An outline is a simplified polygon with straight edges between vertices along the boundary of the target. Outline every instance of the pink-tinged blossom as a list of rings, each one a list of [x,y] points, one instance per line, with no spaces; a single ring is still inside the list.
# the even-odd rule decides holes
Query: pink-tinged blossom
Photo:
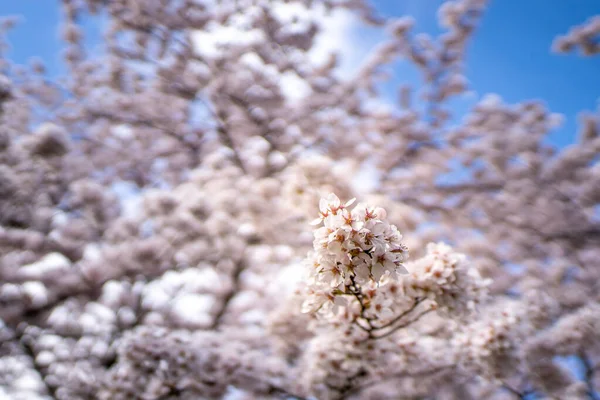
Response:
[[[407,272],[402,263],[408,258],[408,249],[401,241],[402,237],[395,226],[391,225],[385,221],[385,212],[381,209],[370,210],[365,206],[358,204],[352,211],[347,208],[354,202],[354,198],[343,205],[335,194],[331,194],[326,198],[320,200],[320,218],[316,223],[324,225],[315,230],[314,251],[309,258],[309,263],[317,268],[310,267],[311,279],[315,282],[328,284],[332,287],[337,287],[343,291],[343,286],[355,281],[362,283],[370,281],[379,282],[384,274],[396,275]]]
[[[432,300],[443,309],[450,312],[459,313],[474,309],[475,305],[483,301],[487,293],[487,287],[492,281],[482,278],[477,268],[470,263],[464,254],[453,251],[451,247],[443,243],[429,243],[427,247],[425,256],[406,265],[409,274],[404,283],[406,293],[413,297],[426,297]]]
[[[581,128],[568,147],[553,147],[550,139],[565,118],[535,99],[510,104],[499,95],[482,93],[479,100],[470,97],[467,52],[488,2],[484,0],[445,0],[438,11],[439,35],[423,34],[414,18],[377,16],[367,1],[250,0],[228,1],[158,0],[62,0],[65,75],[54,81],[40,59],[21,67],[7,58],[14,18],[0,20],[0,399],[26,400],[292,399],[371,400],[408,398],[445,400],[534,398],[586,400],[599,397],[600,361],[600,245],[600,110],[581,113]],[[555,50],[597,55],[600,20],[596,15],[556,40]],[[422,79],[398,88],[398,102],[388,96],[398,60],[410,64]],[[369,51],[350,39],[366,23],[386,37]],[[84,35],[95,22],[99,14],[105,34],[92,41]],[[459,96],[471,103],[463,115],[452,105]]]

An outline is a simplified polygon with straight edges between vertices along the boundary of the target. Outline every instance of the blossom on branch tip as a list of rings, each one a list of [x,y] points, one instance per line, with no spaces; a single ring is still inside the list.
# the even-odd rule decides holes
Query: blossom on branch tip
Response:
[[[491,280],[483,278],[477,269],[468,262],[464,254],[456,252],[448,245],[444,243],[428,243],[426,256],[406,265],[411,273],[405,283],[405,292],[412,297],[426,297],[438,304],[443,310],[455,313],[463,313],[473,309],[476,304],[480,303],[487,293],[487,287],[491,284]]]
[[[355,198],[343,204],[335,194],[330,194],[327,198],[320,201],[320,217],[312,223],[321,226],[316,228],[314,232],[313,252],[309,255],[309,283],[312,291],[303,308],[306,312],[338,309],[327,304],[341,305],[340,298],[349,297],[360,286],[366,286],[370,283],[379,284],[383,278],[397,279],[399,275],[408,273],[403,263],[408,257],[408,248],[401,242],[402,236],[396,227],[385,220],[386,212],[381,208],[372,208],[359,202],[351,211],[348,207],[354,203]]]

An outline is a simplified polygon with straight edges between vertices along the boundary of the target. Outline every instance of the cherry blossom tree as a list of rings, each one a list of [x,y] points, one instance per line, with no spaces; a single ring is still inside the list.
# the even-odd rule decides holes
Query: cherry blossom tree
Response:
[[[552,147],[546,139],[562,121],[538,100],[509,105],[496,94],[487,94],[464,115],[453,115],[451,102],[470,88],[464,75],[466,52],[487,4],[485,0],[447,0],[437,12],[442,33],[436,37],[416,32],[412,17],[382,18],[363,0],[215,1],[173,0],[62,0],[65,77],[51,80],[41,60],[20,67],[6,57],[13,19],[4,19],[0,29],[0,400],[162,399],[600,399],[600,139],[599,110],[582,113],[579,139],[566,148]],[[337,50],[323,45],[335,18],[349,18],[386,33],[386,39],[348,73]],[[555,39],[555,51],[598,54],[599,16]],[[386,98],[387,73],[399,59],[416,66],[423,80],[417,87],[399,86],[397,103]],[[102,43],[88,44],[84,21],[100,20],[105,30]]]

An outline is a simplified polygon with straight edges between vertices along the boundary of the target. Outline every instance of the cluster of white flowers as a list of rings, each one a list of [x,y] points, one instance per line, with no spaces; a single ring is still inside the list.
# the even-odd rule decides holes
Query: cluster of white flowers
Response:
[[[353,192],[347,178],[349,171],[353,171],[357,168],[353,164],[335,162],[329,157],[311,154],[306,156],[300,157],[282,173],[281,195],[283,200],[289,207],[302,212],[302,216],[310,221],[318,211],[318,202],[321,197],[325,197],[329,193],[334,193],[343,198],[353,198]],[[310,237],[312,242],[312,233]]]
[[[537,100],[511,104],[494,94],[465,100],[463,114],[452,104],[470,90],[464,55],[489,0],[443,0],[434,34],[424,34],[413,17],[391,18],[378,14],[371,0],[332,1],[282,0],[195,1],[191,0],[62,0],[65,77],[54,83],[39,60],[22,67],[5,57],[12,17],[0,23],[0,400],[349,399],[600,399],[600,220],[600,109],[583,113],[577,141],[555,149],[550,139],[563,119]],[[600,15],[556,39],[556,51],[600,54]],[[398,60],[408,61],[423,79],[419,86],[401,84],[397,101],[390,101],[381,84]],[[385,30],[387,38],[357,59],[353,46],[342,46],[366,29]],[[108,28],[98,44],[84,39],[90,13],[99,16]],[[356,196],[378,208],[341,202]],[[317,215],[322,198],[315,236],[306,223]],[[97,47],[104,49],[102,57],[86,57]],[[306,270],[298,267],[312,248]],[[449,240],[461,254],[438,240]]]
[[[425,256],[411,263],[407,263],[406,268],[410,271],[410,275],[404,281],[405,294],[413,298],[427,298],[432,300],[443,310],[454,313],[463,313],[474,309],[475,304],[479,303],[486,293],[486,289],[492,280],[482,278],[477,268],[468,263],[465,255],[454,251],[450,246],[444,243],[428,243]]]
[[[542,355],[550,349],[557,355],[581,354],[590,349],[600,347],[600,338],[598,334],[600,331],[600,304],[596,303],[592,303],[588,305],[580,308],[575,312],[565,315],[554,323],[552,327],[536,335],[535,339],[530,342],[530,349]],[[528,317],[532,314],[528,311]]]
[[[346,299],[356,294],[358,285],[366,286],[372,283],[380,283],[384,279],[397,279],[398,275],[407,272],[402,263],[408,256],[408,249],[401,241],[402,236],[396,227],[385,220],[386,212],[381,208],[371,208],[364,204],[357,204],[351,212],[348,208],[354,202],[354,198],[343,205],[335,194],[330,194],[327,199],[320,199],[320,217],[312,223],[324,225],[315,231],[314,252],[308,256],[311,266],[308,279],[310,296],[303,305],[304,311],[315,311],[320,310],[324,312],[337,311],[337,306],[346,305]]]
[[[303,312],[316,312],[327,317],[337,316],[352,321],[361,318],[369,323],[369,329],[378,330],[390,327],[401,314],[405,317],[403,325],[422,312],[438,308],[448,314],[463,316],[470,314],[486,295],[490,279],[483,279],[476,267],[467,262],[464,254],[458,253],[445,243],[431,243],[427,245],[425,256],[413,262],[402,264],[408,256],[408,249],[401,241],[402,237],[396,227],[387,222],[385,209],[378,207],[372,208],[364,204],[358,204],[351,212],[348,207],[353,203],[354,199],[343,204],[336,195],[332,194],[320,201],[320,217],[312,223],[322,225],[314,231],[314,252],[309,254],[308,296],[303,304]]]
[[[381,323],[386,323],[393,318],[398,311],[410,308],[414,300],[404,295],[404,291],[402,285],[398,282],[387,276],[377,283],[370,283],[364,288],[363,297],[363,303],[365,304],[364,317],[374,320],[378,320]]]
[[[373,343],[367,344],[356,335],[357,332],[333,330],[325,334],[320,335],[311,340],[308,348],[304,355],[305,366],[302,381],[303,385],[320,399],[336,399],[354,384],[366,378],[383,355],[378,347]]]
[[[501,378],[506,372],[514,371],[515,363],[519,363],[518,344],[523,338],[524,329],[523,318],[518,307],[513,305],[499,312],[492,312],[483,320],[473,322],[455,336],[454,343],[460,351],[460,363],[463,368],[475,372],[488,379]]]

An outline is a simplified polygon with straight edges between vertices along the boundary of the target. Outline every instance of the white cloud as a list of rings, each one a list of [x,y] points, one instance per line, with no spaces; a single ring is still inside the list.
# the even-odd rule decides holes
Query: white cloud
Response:
[[[119,181],[112,184],[112,189],[119,199],[122,212],[121,215],[126,217],[133,218],[139,215],[142,208],[141,203],[142,199],[140,195],[141,194],[138,188],[133,182],[125,181]]]
[[[365,56],[368,51],[368,46],[357,39],[360,34],[361,26],[360,22],[356,16],[348,11],[342,10],[337,10],[328,16],[324,15],[319,16],[319,21],[321,24],[322,30],[316,39],[316,43],[310,53],[311,60],[316,63],[322,63],[326,61],[331,53],[336,52],[339,56],[339,68],[338,72],[341,78],[350,78],[360,65]]]
[[[202,54],[209,56],[217,56],[223,53],[221,46],[228,44],[244,44],[249,45],[262,40],[264,36],[261,30],[255,29],[248,30],[244,29],[243,24],[239,26],[225,26],[215,23],[209,23],[207,30],[201,31],[197,31],[192,34],[192,41],[197,51]]]
[[[291,26],[298,26],[299,31],[305,29],[314,20],[320,26],[320,30],[316,37],[314,45],[309,53],[310,60],[317,65],[328,61],[330,54],[337,53],[340,61],[338,72],[342,78],[349,78],[356,70],[368,48],[365,43],[360,40],[362,24],[355,14],[347,10],[337,9],[328,13],[321,5],[308,10],[306,6],[296,3],[286,3],[280,2],[275,4],[272,10],[279,20]]]
[[[302,32],[307,30],[311,22],[315,21],[320,27],[313,47],[309,53],[309,59],[317,65],[327,62],[331,53],[336,53],[339,57],[338,73],[340,78],[349,79],[357,69],[371,46],[375,41],[371,34],[364,34],[368,31],[361,22],[358,16],[349,11],[340,9],[328,12],[321,6],[316,6],[310,9],[299,3],[287,3],[281,2],[269,3],[275,18],[283,22],[286,32]],[[221,54],[225,50],[219,47],[228,44],[250,44],[264,39],[264,35],[261,30],[251,28],[253,16],[260,8],[247,8],[245,15],[237,15],[227,27],[214,22],[209,24],[205,30],[195,32],[192,37],[194,45],[199,52],[209,56],[215,56]],[[308,94],[299,78],[289,74],[281,77],[285,92],[293,98]],[[259,57],[254,57],[251,61],[254,65]]]

